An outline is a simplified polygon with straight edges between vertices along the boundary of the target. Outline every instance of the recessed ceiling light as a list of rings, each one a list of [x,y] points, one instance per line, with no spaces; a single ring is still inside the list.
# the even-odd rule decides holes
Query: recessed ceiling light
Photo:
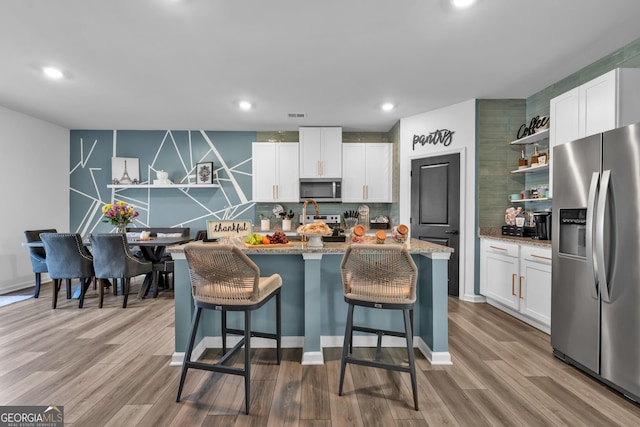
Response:
[[[474,4],[477,0],[451,0],[451,4],[455,7],[460,9],[469,7]]]
[[[240,102],[239,103],[239,107],[244,110],[247,110],[251,109],[252,105],[250,102],[246,101],[242,101]]]
[[[382,106],[382,110],[385,111],[391,111],[394,107],[395,106],[391,103],[384,103]]]
[[[64,73],[60,70],[56,68],[52,67],[43,67],[42,72],[48,77],[54,79],[60,79],[64,77]]]

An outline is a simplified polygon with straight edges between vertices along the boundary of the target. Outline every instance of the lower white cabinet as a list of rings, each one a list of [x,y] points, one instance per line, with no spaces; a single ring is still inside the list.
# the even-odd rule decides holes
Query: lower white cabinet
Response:
[[[548,333],[550,329],[551,295],[551,248],[483,238],[481,242],[480,292],[487,298],[487,302]]]

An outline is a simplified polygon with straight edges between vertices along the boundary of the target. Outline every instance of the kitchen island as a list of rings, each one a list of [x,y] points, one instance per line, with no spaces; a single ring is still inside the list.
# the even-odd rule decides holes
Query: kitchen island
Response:
[[[236,239],[231,239],[239,247],[260,267],[262,277],[277,273],[282,276],[282,321],[283,347],[303,347],[302,364],[324,364],[322,347],[342,347],[346,320],[347,306],[343,299],[340,263],[349,243],[325,242],[322,248],[308,247],[306,243],[294,242],[288,246],[261,245],[254,247],[248,247]],[[414,313],[414,343],[432,364],[451,364],[451,357],[448,351],[447,264],[453,249],[419,240],[409,239],[407,246],[418,268],[417,298]],[[176,366],[182,364],[194,309],[187,263],[182,245],[168,248],[175,261],[175,351],[171,363]],[[204,310],[201,320],[193,357],[198,357],[206,348],[221,347],[220,330],[220,314],[209,310]],[[403,330],[403,318],[394,311],[382,310],[362,310],[355,313],[354,321],[385,329]],[[256,330],[275,331],[275,302],[270,302],[264,308],[253,313],[252,322]],[[375,346],[376,337],[371,335],[354,336],[354,346]],[[242,316],[237,313],[228,313],[228,326],[242,328]],[[384,337],[383,345],[404,346],[403,338]],[[261,347],[260,338],[254,338],[252,346]],[[235,337],[231,335],[229,342],[233,345]],[[395,244],[391,238],[384,244]],[[196,242],[203,245],[217,244]]]

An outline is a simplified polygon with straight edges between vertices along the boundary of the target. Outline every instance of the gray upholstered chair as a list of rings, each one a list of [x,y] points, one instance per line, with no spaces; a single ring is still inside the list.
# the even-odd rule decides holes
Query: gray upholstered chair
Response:
[[[338,395],[342,395],[344,377],[347,363],[349,363],[410,373],[413,393],[415,410],[418,410],[418,399],[413,344],[413,336],[412,325],[414,304],[416,299],[417,267],[406,248],[399,245],[362,244],[348,246],[341,263],[344,299],[348,304],[348,313],[342,353]],[[354,306],[376,309],[401,310],[404,316],[404,332],[377,329],[353,325]],[[406,338],[406,344],[408,356],[408,366],[389,363],[380,361],[381,340],[383,335],[387,335]],[[377,348],[375,360],[357,358],[352,355],[353,331],[377,334]]]
[[[40,237],[45,247],[47,268],[50,278],[53,279],[53,294],[52,307],[55,309],[57,305],[57,298],[62,279],[67,279],[67,294],[69,298],[70,286],[70,279],[78,278],[80,282],[80,287],[79,308],[83,307],[84,299],[86,291],[90,284],[94,275],[92,254],[84,247],[80,234],[74,233],[40,233]]]
[[[34,298],[38,298],[39,296],[41,285],[41,273],[48,273],[46,262],[46,253],[44,247],[29,247],[30,256],[30,260],[32,264],[32,269],[35,274],[35,285]],[[57,229],[43,229],[41,230],[25,230],[24,232],[26,240],[28,243],[41,241],[40,233],[57,233]],[[70,281],[68,284],[69,288],[68,293],[68,298],[70,298]]]
[[[192,288],[192,293],[196,308],[185,354],[176,401],[180,401],[182,390],[188,369],[192,368],[243,376],[245,385],[245,412],[249,414],[250,400],[250,364],[251,350],[250,341],[252,336],[276,340],[277,364],[281,359],[281,292],[282,278],[277,274],[261,278],[258,266],[236,247],[228,245],[209,245],[198,242],[187,244],[184,249],[189,269]],[[220,310],[222,317],[222,356],[216,364],[210,364],[191,360],[195,340],[202,309]],[[276,297],[276,334],[251,331],[251,312],[261,307],[274,296]],[[244,311],[244,330],[227,328],[227,311]],[[244,364],[242,368],[223,365],[239,349],[244,345]],[[242,335],[243,337],[233,348],[227,351],[226,334]]]
[[[133,255],[129,248],[126,235],[119,233],[112,234],[94,234],[90,235],[90,239],[94,260],[94,266],[96,279],[120,279],[122,283],[122,289],[124,297],[122,307],[126,308],[128,297],[131,278],[139,275],[152,273],[153,269],[153,264],[149,261],[144,260]],[[101,284],[100,301],[100,309],[102,306],[102,302],[103,293]],[[114,290],[116,285],[114,282]]]

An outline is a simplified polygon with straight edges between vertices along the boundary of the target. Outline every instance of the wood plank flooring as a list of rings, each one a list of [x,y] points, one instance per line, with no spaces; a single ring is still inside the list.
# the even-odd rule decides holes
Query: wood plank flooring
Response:
[[[173,301],[171,292],[162,292],[157,299],[136,300],[134,285],[127,309],[120,308],[122,297],[106,296],[103,310],[97,309],[97,292],[90,289],[83,309],[77,309],[77,300],[66,300],[62,293],[57,310],[51,310],[51,285],[44,285],[40,297],[0,307],[0,405],[64,405],[66,425],[75,426],[294,426],[310,427],[349,426],[615,426],[640,426],[640,407],[598,382],[555,359],[551,353],[549,336],[485,304],[470,304],[451,298],[449,302],[450,349],[454,366],[433,366],[416,350],[420,411],[413,411],[410,380],[407,374],[351,365],[347,369],[343,396],[337,396],[340,348],[324,349],[325,364],[321,366],[301,366],[301,349],[284,349],[282,365],[275,365],[275,349],[256,349],[252,356],[252,378],[251,415],[244,415],[244,390],[242,377],[191,370],[188,375],[181,404],[175,401],[180,368],[169,366],[173,345]],[[382,357],[402,362],[407,358],[402,348],[386,348]],[[214,360],[219,356],[217,349],[209,349],[203,357]],[[372,349],[356,348],[358,354],[372,354]],[[238,365],[243,355],[241,350],[233,362]]]

